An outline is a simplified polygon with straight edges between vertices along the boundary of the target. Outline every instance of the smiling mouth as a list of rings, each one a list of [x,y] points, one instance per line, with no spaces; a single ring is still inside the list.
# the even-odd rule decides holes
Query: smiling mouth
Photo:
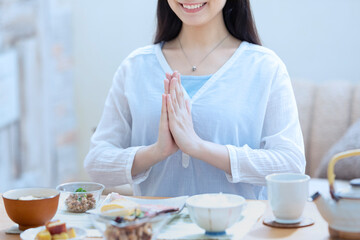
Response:
[[[180,3],[180,4],[184,9],[189,10],[197,10],[201,8],[205,5],[206,5],[206,2],[203,3],[191,4]]]

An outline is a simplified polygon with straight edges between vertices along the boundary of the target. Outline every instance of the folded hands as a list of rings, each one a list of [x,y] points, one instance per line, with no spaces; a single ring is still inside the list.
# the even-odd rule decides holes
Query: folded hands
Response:
[[[185,99],[181,84],[180,75],[177,71],[172,74],[166,74],[166,78],[164,81],[164,94],[162,94],[162,104],[158,138],[156,143],[140,148],[136,153],[131,171],[132,177],[147,170],[155,164],[165,159],[179,150],[195,158],[203,161],[231,174],[230,160],[226,146],[203,140],[197,135],[194,129],[193,124],[190,103],[188,99]]]
[[[182,90],[180,75],[177,71],[172,74],[166,74],[166,78],[164,81],[164,87],[165,91],[162,97],[162,104],[158,139],[156,145],[162,159],[167,157],[174,153],[179,149],[192,156],[192,153],[202,141],[194,130],[191,112],[191,109],[189,100],[184,98],[184,94]]]

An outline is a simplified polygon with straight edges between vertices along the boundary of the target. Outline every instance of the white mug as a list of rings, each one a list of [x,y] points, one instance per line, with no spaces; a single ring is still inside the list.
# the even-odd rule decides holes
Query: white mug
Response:
[[[267,186],[268,190],[268,199],[273,213],[275,217],[275,221],[279,223],[286,224],[292,224],[300,222],[303,210],[307,201],[309,193],[309,188],[308,186],[310,178],[309,176],[304,174],[288,173],[281,173],[277,174],[271,174],[266,177]]]

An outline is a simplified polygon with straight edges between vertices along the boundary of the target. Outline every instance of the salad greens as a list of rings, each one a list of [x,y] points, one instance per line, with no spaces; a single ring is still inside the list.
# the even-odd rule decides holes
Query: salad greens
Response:
[[[88,192],[86,190],[80,187],[81,188],[76,189],[75,193],[76,192]]]
[[[80,187],[81,188],[76,189],[75,193],[76,192],[82,193],[85,192],[83,193],[88,192],[86,190]],[[87,198],[85,197],[87,197],[86,193],[85,195],[79,195],[77,200],[80,202],[81,202],[83,197]]]

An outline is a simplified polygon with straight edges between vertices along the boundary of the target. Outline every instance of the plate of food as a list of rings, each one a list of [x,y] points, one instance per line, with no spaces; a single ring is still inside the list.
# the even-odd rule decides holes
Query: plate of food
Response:
[[[20,238],[23,240],[45,240],[64,239],[68,239],[77,240],[84,239],[86,236],[86,230],[82,228],[78,227],[67,227],[65,223],[58,220],[59,221],[52,221],[48,223],[44,226],[33,228],[28,229],[20,234]]]
[[[139,239],[152,239],[156,234],[158,229],[183,209],[187,196],[165,199],[145,199],[122,196],[116,193],[112,193],[108,195],[99,208],[87,211],[89,213],[94,226],[104,234],[105,239],[110,240],[124,238],[133,235],[139,236]]]

